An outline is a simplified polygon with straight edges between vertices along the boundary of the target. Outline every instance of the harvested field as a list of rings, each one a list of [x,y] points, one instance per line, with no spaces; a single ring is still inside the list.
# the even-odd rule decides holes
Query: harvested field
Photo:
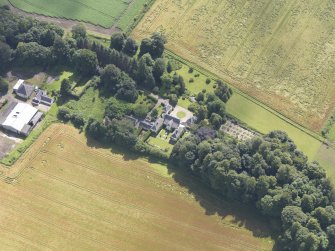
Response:
[[[168,48],[178,55],[216,74],[235,86],[273,108],[293,120],[315,131],[319,131],[328,117],[335,104],[335,31],[335,6],[333,0],[317,1],[289,0],[277,1],[263,0],[259,1],[241,0],[236,1],[226,0],[200,0],[196,1],[180,0],[157,0],[133,32],[134,36],[139,39],[147,36],[155,31],[162,31],[168,38]]]
[[[94,142],[88,141],[72,127],[63,125],[50,126],[6,175],[5,182],[0,181],[0,241],[2,248],[10,249],[95,250],[270,250],[272,246],[271,238],[259,238],[254,236],[265,236],[269,233],[262,221],[246,209],[236,208],[222,201],[193,180],[185,180],[180,176],[172,178],[165,167],[155,164],[149,164],[146,160],[137,159],[133,156],[115,154],[106,149],[98,149]],[[198,191],[192,193],[194,186]]]

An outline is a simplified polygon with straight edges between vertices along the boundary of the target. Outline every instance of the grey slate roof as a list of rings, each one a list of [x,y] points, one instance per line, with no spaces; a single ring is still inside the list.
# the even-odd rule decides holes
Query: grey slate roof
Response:
[[[180,124],[180,119],[179,119],[168,114],[167,113],[164,117],[164,125],[168,128],[166,129],[170,130],[174,129],[173,130],[178,128]]]
[[[146,120],[142,120],[141,122],[140,120],[139,127],[141,127],[145,130],[150,130],[152,128],[153,124],[152,122]]]
[[[46,91],[41,90],[40,89],[36,95],[33,100],[33,104],[37,105],[41,103],[42,104],[50,106],[53,104],[54,100],[54,99],[48,96]]]
[[[177,142],[180,137],[181,137],[185,130],[185,127],[183,126],[179,126],[174,132],[171,136],[171,142],[173,143]]]
[[[153,126],[151,128],[151,132],[152,130],[155,134],[156,133],[162,128],[164,121],[164,119],[162,118],[158,118],[155,122]]]
[[[16,92],[20,97],[20,95],[28,98],[29,98],[33,92],[34,90],[34,86],[23,83],[23,85],[22,83]]]

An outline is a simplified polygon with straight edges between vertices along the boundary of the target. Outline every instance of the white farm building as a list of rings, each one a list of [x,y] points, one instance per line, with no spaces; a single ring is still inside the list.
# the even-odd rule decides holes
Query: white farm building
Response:
[[[35,108],[28,104],[24,103],[19,103],[13,102],[9,104],[6,110],[2,113],[0,117],[0,121],[2,128],[9,131],[23,136],[28,136],[31,131],[36,124],[42,119],[43,113],[40,112]]]

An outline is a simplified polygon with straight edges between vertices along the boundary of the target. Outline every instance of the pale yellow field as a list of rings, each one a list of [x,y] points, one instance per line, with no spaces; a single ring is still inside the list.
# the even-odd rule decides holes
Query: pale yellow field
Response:
[[[63,125],[54,125],[47,129],[22,158],[8,171],[3,173],[0,182],[0,250],[235,250],[271,250],[273,243],[270,238],[257,238],[258,235],[267,236],[269,232],[267,224],[246,209],[235,208],[231,205],[222,201],[191,178],[180,176],[172,178],[165,166],[149,163],[142,159],[137,159],[133,156],[116,154],[107,149],[96,148],[96,143],[89,141],[74,128]]]
[[[315,131],[319,131],[324,123],[335,104],[335,3],[331,0],[318,1],[292,0],[273,1],[267,0],[157,0],[150,10],[135,29],[132,34],[138,39],[146,37],[154,31],[161,31],[167,36],[168,42],[167,47],[178,55],[211,71],[250,95],[265,103],[295,121]]]

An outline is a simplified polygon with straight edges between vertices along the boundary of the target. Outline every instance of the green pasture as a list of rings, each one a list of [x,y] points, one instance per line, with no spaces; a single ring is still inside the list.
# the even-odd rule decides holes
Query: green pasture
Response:
[[[16,7],[27,12],[45,15],[47,16],[64,18],[68,19],[81,21],[99,25],[106,28],[112,27],[114,25],[120,26],[123,30],[127,30],[134,22],[134,19],[142,12],[146,5],[146,0],[123,1],[115,0],[86,0],[76,1],[68,0],[48,1],[47,3],[43,0],[9,0]],[[8,1],[0,0],[0,4]]]

